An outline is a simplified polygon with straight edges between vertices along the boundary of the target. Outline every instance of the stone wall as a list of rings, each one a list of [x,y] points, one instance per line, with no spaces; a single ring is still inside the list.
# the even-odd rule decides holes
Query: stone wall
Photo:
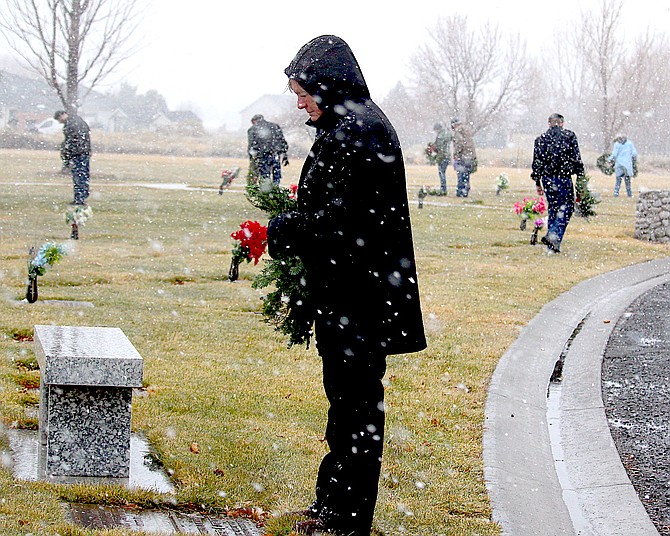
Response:
[[[636,205],[635,226],[635,238],[643,240],[665,243],[670,243],[670,191],[664,190],[646,190],[639,193],[638,201]]]

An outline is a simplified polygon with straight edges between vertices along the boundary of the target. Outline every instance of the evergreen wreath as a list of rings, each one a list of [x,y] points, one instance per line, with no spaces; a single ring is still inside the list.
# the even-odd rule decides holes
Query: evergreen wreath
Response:
[[[609,161],[611,154],[609,153],[604,153],[598,157],[596,163],[597,166],[602,173],[606,175],[611,175],[615,172],[615,167],[613,163]]]
[[[290,256],[285,258],[266,260],[261,272],[253,279],[252,288],[263,289],[274,285],[275,289],[261,298],[263,302],[262,312],[265,322],[274,326],[275,330],[288,337],[288,346],[305,344],[308,348],[312,333],[313,318],[306,286],[306,271],[302,262],[297,256]],[[253,206],[263,211],[270,218],[297,210],[297,186],[293,185],[288,189],[262,181],[258,184],[248,184],[246,190],[247,199]]]

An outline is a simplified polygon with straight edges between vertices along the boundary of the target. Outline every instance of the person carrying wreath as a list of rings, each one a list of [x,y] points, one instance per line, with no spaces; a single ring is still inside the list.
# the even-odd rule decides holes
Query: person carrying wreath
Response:
[[[315,141],[303,165],[298,190],[298,209],[269,221],[268,242],[270,256],[298,255],[306,270],[306,285],[312,305],[316,346],[322,360],[324,389],[329,402],[326,438],[330,450],[322,460],[317,476],[314,502],[303,512],[309,519],[296,523],[296,530],[305,535],[325,530],[355,536],[369,536],[377,497],[383,449],[385,416],[383,379],[387,355],[416,352],[426,348],[401,147],[394,128],[379,107],[371,99],[365,79],[349,46],[339,37],[324,34],[303,46],[285,71],[299,107],[309,114],[308,125],[316,129]]]
[[[627,196],[632,198],[631,178],[637,175],[636,163],[638,155],[637,151],[633,143],[626,136],[620,135],[615,138],[612,152],[608,160],[614,164],[615,178],[616,176],[613,197],[618,197],[622,180],[624,178]]]

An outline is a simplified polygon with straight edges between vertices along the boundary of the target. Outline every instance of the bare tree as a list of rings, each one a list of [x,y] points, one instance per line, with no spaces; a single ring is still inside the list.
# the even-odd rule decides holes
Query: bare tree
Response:
[[[76,112],[83,98],[132,53],[128,43],[138,23],[140,10],[137,2],[130,0],[5,0],[5,6],[0,13],[0,29],[12,47],[56,92],[66,110]],[[85,95],[79,95],[85,83]]]
[[[419,105],[420,101],[416,101],[406,87],[399,81],[389,92],[380,103],[384,111],[392,122],[397,131],[399,137],[403,146],[408,146],[414,143],[424,142],[426,133],[426,126],[423,121],[435,123],[434,117],[422,118],[422,111]]]
[[[664,35],[645,33],[637,38],[623,71],[620,92],[622,102],[620,115],[621,119],[615,126],[614,132],[620,132],[636,136],[638,149],[668,154],[667,127],[666,121],[667,111],[670,107],[670,96],[666,88],[670,85],[670,47]]]
[[[640,128],[643,123],[649,125],[648,117],[663,117],[663,109],[668,100],[664,88],[670,74],[668,70],[668,48],[666,40],[662,35],[645,32],[634,40],[626,39],[623,30],[625,19],[622,0],[602,0],[598,10],[580,14],[579,23],[558,31],[553,46],[543,54],[548,90],[551,94],[551,106],[569,116],[582,132],[591,132],[593,141],[598,150],[605,151],[609,149],[616,134],[628,131],[645,134]]]
[[[618,94],[620,90],[623,66],[625,62],[625,50],[621,26],[623,0],[602,0],[599,12],[587,12],[582,14],[581,24],[576,35],[575,50],[580,51],[580,55],[588,69],[596,91],[599,130],[602,138],[602,149],[606,151],[621,120],[618,109],[622,103]]]
[[[488,126],[523,103],[530,80],[530,73],[524,42],[518,37],[504,37],[496,25],[486,24],[476,30],[470,30],[466,16],[454,15],[446,18],[440,18],[434,29],[429,32],[430,42],[419,49],[413,58],[412,69],[421,82],[420,91],[425,92],[447,115],[457,115],[470,124],[475,132]]]

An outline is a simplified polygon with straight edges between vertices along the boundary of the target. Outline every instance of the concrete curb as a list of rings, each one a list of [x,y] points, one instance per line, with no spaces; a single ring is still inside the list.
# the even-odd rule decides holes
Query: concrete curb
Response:
[[[602,357],[609,337],[617,321],[631,302],[646,291],[670,280],[670,258],[631,266],[581,283],[548,304],[531,321],[500,361],[492,377],[485,411],[484,448],[485,477],[495,520],[501,525],[503,534],[512,536],[551,535],[645,536],[658,534],[631,485],[611,438],[602,400],[600,378]],[[563,380],[549,397],[549,381],[558,360],[563,360]]]

